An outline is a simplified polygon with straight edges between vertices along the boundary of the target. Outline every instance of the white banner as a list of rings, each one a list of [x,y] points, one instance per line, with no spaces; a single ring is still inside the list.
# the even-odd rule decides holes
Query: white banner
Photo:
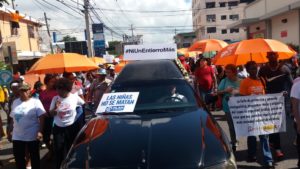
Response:
[[[147,60],[166,59],[176,59],[177,57],[177,49],[176,44],[151,44],[147,45],[126,45],[124,48],[124,60]]]
[[[104,60],[105,58],[106,63],[113,63],[114,56],[112,55],[103,55]]]
[[[109,112],[133,112],[139,95],[139,92],[119,92],[115,93],[108,93],[104,94],[99,104],[96,112],[98,113]]]
[[[245,96],[235,97],[231,97],[228,103],[233,121],[236,134],[237,137],[250,136],[254,136],[274,133],[281,132],[286,132],[286,122],[284,100],[284,96],[281,94],[269,94],[267,95]]]

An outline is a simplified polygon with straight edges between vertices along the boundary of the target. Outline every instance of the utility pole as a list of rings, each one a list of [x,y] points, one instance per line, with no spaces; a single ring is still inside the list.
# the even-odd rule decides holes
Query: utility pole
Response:
[[[132,32],[132,38],[134,36],[133,33],[134,27],[133,29],[133,24],[131,24],[131,28],[130,29]]]
[[[177,29],[175,27],[174,33],[175,31],[175,36],[177,33]]]
[[[85,16],[86,30],[87,41],[88,49],[88,57],[92,57],[93,56],[91,38],[90,32],[89,19],[89,10],[88,12],[89,4],[89,0],[84,0],[84,12]]]
[[[50,39],[50,45],[51,53],[53,54],[54,53],[52,44],[52,40],[49,28],[48,19],[50,18],[47,18],[46,13],[45,11],[44,13],[45,21],[47,29],[47,32]]]
[[[16,0],[11,0],[12,8],[15,9],[14,1]]]

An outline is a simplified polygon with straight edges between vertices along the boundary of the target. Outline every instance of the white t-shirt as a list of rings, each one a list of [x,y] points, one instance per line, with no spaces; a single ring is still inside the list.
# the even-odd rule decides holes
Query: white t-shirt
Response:
[[[32,141],[36,140],[37,134],[40,128],[39,117],[45,113],[46,112],[40,100],[34,98],[30,98],[29,100],[24,102],[19,99],[21,98],[15,99],[12,105],[12,110],[10,116],[11,117],[12,117],[14,121],[14,125],[12,138],[13,140],[26,141]]]
[[[76,107],[84,104],[84,100],[83,100],[76,94],[74,94],[70,93],[68,97],[64,98],[63,98],[59,96],[55,96],[52,100],[50,107],[50,110],[53,110],[57,101],[61,102],[61,103],[57,110],[58,114],[55,116],[54,117],[54,122],[57,126],[62,127],[66,127],[71,125],[74,123],[76,115]]]
[[[290,96],[299,100],[300,100],[300,81],[298,81],[294,83],[291,90],[290,95]],[[299,111],[300,113],[300,103],[298,109]]]

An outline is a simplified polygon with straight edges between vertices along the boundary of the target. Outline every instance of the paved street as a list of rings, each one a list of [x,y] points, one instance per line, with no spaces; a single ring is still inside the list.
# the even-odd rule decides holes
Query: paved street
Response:
[[[283,151],[285,152],[285,156],[284,160],[276,162],[276,169],[296,169],[297,161],[297,157],[296,148],[293,144],[294,136],[294,131],[292,127],[292,120],[288,118],[287,125],[287,130],[290,132],[283,133],[281,138],[282,142]],[[258,163],[246,163],[247,153],[247,149],[246,140],[247,139],[243,138],[239,140],[239,146],[236,154],[236,158],[238,166],[238,168],[245,169],[260,169],[262,164],[262,157],[258,154]],[[12,145],[4,138],[1,143],[2,149],[0,152],[0,159],[5,163],[5,169],[15,169],[13,157],[12,152]],[[213,112],[213,115],[224,130],[229,137],[227,122],[226,124],[224,113],[222,112]],[[47,152],[46,148],[41,150],[42,165],[42,169],[49,169],[53,168],[53,163],[44,159]],[[0,115],[4,118],[4,122],[6,122],[4,113],[2,111]],[[259,148],[258,151],[259,153]]]

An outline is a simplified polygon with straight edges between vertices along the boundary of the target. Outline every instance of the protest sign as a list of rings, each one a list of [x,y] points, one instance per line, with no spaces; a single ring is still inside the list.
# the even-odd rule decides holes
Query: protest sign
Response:
[[[124,51],[124,60],[147,60],[166,59],[176,59],[177,57],[177,49],[176,44],[150,44],[146,45],[126,45]]]
[[[96,112],[98,113],[109,112],[133,112],[139,95],[139,92],[119,92],[115,93],[108,93],[104,94],[99,104]]]
[[[281,94],[270,94],[266,95],[246,96],[235,97],[231,97],[228,103],[233,121],[235,130],[237,137],[248,136],[254,136],[282,132],[286,131],[285,107],[284,104],[284,96]]]

